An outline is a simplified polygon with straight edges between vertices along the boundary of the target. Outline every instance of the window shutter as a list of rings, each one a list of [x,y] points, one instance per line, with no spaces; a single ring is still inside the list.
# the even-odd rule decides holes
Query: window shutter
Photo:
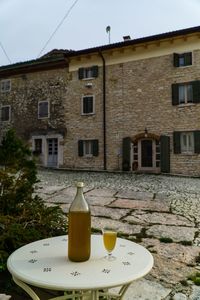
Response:
[[[78,143],[78,154],[81,158],[83,155],[83,140],[79,140]]]
[[[174,63],[174,67],[179,67],[179,54],[175,53],[173,55]]]
[[[174,154],[177,154],[181,153],[181,149],[180,138],[180,132],[174,132],[173,135],[174,151]]]
[[[161,153],[160,160],[161,172],[166,173],[170,173],[170,138],[171,137],[162,135],[160,138],[160,155]]]
[[[190,82],[192,83],[193,91],[193,102],[196,103],[200,103],[200,81],[192,81],[194,82]]]
[[[186,66],[191,65],[192,65],[192,52],[189,52],[184,54],[185,64]]]
[[[79,68],[78,73],[79,79],[83,79],[84,77],[84,68]]]
[[[179,84],[172,84],[172,105],[178,105],[179,103]]]
[[[92,148],[93,152],[93,156],[98,156],[99,152],[99,149],[98,140],[93,140],[93,146],[92,144],[93,150]]]
[[[200,153],[200,131],[198,130],[196,131],[194,131],[194,152],[196,153]]]
[[[92,74],[93,76],[91,77],[98,77],[98,66],[93,66],[92,69]]]
[[[125,171],[129,171],[130,169],[130,153],[131,145],[131,141],[130,137],[125,137],[127,138],[123,138],[122,147],[122,170]]]

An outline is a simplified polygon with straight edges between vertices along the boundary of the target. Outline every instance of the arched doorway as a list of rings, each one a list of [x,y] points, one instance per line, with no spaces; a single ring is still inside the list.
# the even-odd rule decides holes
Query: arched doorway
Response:
[[[132,142],[131,153],[131,165],[132,171],[150,172],[159,173],[160,171],[160,136],[151,133],[143,132],[145,133],[138,134],[131,138]]]

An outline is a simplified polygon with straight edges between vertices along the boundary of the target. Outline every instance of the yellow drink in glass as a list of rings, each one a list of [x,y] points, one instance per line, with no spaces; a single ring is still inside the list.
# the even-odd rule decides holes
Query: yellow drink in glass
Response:
[[[113,256],[111,252],[112,252],[115,247],[116,243],[117,235],[117,231],[115,229],[105,228],[102,230],[103,236],[103,240],[104,246],[107,251],[108,254],[104,258],[111,261],[116,259],[117,258]]]
[[[103,233],[103,237],[104,245],[107,251],[110,252],[114,249],[116,243],[117,233],[113,231],[106,231]]]

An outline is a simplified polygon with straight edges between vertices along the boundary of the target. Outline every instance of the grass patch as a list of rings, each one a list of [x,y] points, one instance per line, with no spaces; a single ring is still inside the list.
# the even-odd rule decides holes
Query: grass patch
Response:
[[[158,240],[160,240],[160,242],[165,243],[173,243],[173,239],[172,239],[168,237],[162,237]]]
[[[200,272],[195,272],[197,273],[191,274],[192,275],[188,276],[188,279],[192,281],[195,285],[200,286]]]

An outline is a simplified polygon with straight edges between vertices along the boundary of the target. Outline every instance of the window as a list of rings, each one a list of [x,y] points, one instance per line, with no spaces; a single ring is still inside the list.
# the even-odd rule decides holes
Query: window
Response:
[[[200,153],[200,130],[197,130],[193,131],[173,132],[174,152],[176,154],[181,154],[179,153],[187,154]]]
[[[178,94],[179,100],[179,104],[192,103],[193,101],[193,88],[191,84],[180,84],[178,87]]]
[[[184,53],[180,54],[174,53],[174,66],[177,67],[182,67],[192,65],[192,52],[186,52],[188,53]]]
[[[8,80],[1,80],[0,84],[0,88],[2,93],[7,92],[9,92],[11,89],[11,80],[7,79]]]
[[[91,157],[92,156],[98,156],[98,140],[79,140],[78,143],[78,155],[81,156]]]
[[[91,66],[93,67],[83,68],[79,68],[78,72],[79,76],[79,79],[86,79],[98,77],[98,66]]]
[[[8,122],[10,121],[11,114],[10,111],[11,113],[11,108],[8,104],[7,106],[2,106],[1,109],[1,121]]]
[[[172,105],[178,105],[190,103],[200,103],[200,81],[191,81],[193,82],[184,83],[180,83],[172,84]]]
[[[94,114],[94,96],[83,96],[82,99],[82,114]]]
[[[48,118],[49,116],[49,102],[47,101],[42,101],[38,103],[38,117],[39,119],[44,118]]]
[[[181,153],[193,153],[194,151],[194,137],[193,132],[183,132],[180,134],[181,144]]]

